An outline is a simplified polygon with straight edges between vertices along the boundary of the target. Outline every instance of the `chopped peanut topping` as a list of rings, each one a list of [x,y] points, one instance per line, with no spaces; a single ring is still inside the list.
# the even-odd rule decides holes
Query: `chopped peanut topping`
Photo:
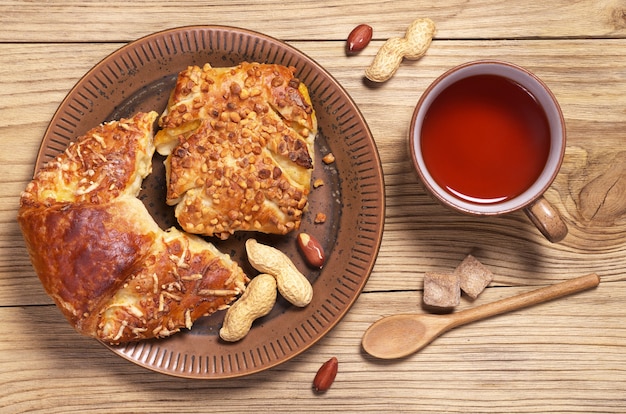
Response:
[[[316,214],[314,221],[316,224],[320,224],[325,223],[325,222],[327,218],[326,214],[320,212]]]
[[[315,116],[306,88],[294,75],[294,69],[279,65],[252,63],[244,63],[232,68],[214,68],[207,64],[202,67],[192,66],[181,72],[167,108],[160,119],[161,130],[155,138],[157,151],[167,156],[169,179],[167,186],[167,204],[177,205],[176,217],[183,228],[190,232],[226,239],[237,230],[256,230],[267,233],[284,234],[299,227],[310,189],[313,166],[313,145],[317,127]]]
[[[335,157],[333,153],[327,153],[322,159],[322,161],[326,164],[330,164],[334,162],[335,161]]]

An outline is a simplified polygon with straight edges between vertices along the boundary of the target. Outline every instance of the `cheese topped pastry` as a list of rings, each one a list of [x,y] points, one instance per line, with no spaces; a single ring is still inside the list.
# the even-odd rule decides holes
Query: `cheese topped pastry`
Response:
[[[285,234],[298,228],[307,205],[313,167],[314,141],[317,131],[317,123],[307,88],[294,75],[294,69],[274,64],[243,63],[235,67],[214,68],[207,64],[202,67],[192,66],[180,73],[165,110],[159,120],[161,130],[156,134],[155,143],[158,152],[166,156],[167,204],[176,205],[175,214],[182,228],[188,232],[226,239],[236,231],[257,231],[274,234]]]
[[[158,113],[138,113],[132,118],[103,124],[87,132],[56,158],[45,165],[28,185],[21,197],[18,219],[33,265],[46,291],[54,300],[64,315],[79,332],[109,343],[117,343],[142,339],[166,337],[184,328],[190,328],[196,319],[226,307],[244,290],[248,279],[239,266],[228,256],[198,237],[187,235],[173,228],[167,231],[160,229],[138,197],[143,179],[151,172],[151,160],[154,152],[153,127]]]

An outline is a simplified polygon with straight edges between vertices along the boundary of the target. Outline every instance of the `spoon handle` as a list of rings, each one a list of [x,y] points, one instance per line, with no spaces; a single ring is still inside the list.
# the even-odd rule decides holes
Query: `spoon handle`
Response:
[[[487,304],[482,305],[449,315],[454,317],[454,321],[450,328],[462,325],[482,319],[523,308],[582,291],[595,287],[599,284],[600,280],[598,274],[593,273],[588,275],[579,277],[552,285]]]

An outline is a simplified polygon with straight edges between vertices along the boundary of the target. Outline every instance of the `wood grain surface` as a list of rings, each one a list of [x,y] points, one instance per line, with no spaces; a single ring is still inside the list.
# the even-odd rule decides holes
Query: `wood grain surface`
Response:
[[[105,412],[109,413],[162,412],[396,412],[447,413],[494,412],[527,413],[621,413],[626,411],[626,122],[626,1],[447,1],[285,1],[148,1],[0,1],[0,136],[4,149],[0,154],[0,317],[5,333],[0,341],[0,412]],[[385,182],[387,213],[379,257],[364,291],[350,312],[330,333],[308,351],[271,370],[243,378],[218,381],[185,380],[154,373],[120,358],[98,343],[75,333],[43,290],[31,266],[16,220],[19,196],[31,177],[41,138],[58,105],[83,74],[109,54],[130,41],[159,30],[193,24],[221,24],[256,30],[288,42],[324,66],[354,99],[368,123],[380,152]],[[454,65],[479,58],[500,58],[527,67],[545,81],[560,102],[566,122],[568,140],[564,163],[546,198],[558,207],[569,227],[569,235],[558,245],[547,242],[521,212],[497,218],[478,219],[446,210],[427,195],[412,169],[407,150],[409,120],[422,91],[441,73]],[[453,329],[415,355],[396,361],[379,361],[362,352],[359,341],[366,328],[380,317],[401,312],[421,312],[423,272],[451,270],[470,252],[492,270],[496,278],[475,302],[463,297],[458,311],[592,272],[601,275],[598,289]],[[374,86],[364,81],[363,73],[386,38],[399,35],[416,17],[431,17],[439,30],[427,54],[419,61],[405,61],[391,81]],[[374,26],[374,41],[359,55],[345,56],[345,36],[360,22]],[[339,373],[330,391],[318,396],[310,388],[316,371],[331,355],[339,358]]]

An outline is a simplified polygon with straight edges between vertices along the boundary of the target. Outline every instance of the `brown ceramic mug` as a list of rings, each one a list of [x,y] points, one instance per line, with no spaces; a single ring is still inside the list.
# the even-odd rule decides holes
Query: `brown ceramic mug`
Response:
[[[543,196],[555,178],[561,166],[566,144],[565,123],[558,102],[544,82],[524,68],[507,62],[482,60],[463,64],[449,70],[436,79],[422,95],[413,114],[410,131],[410,150],[415,168],[426,189],[442,204],[463,213],[481,216],[505,214],[522,209],[546,238],[552,242],[558,242],[567,235],[567,227],[556,210]]]

